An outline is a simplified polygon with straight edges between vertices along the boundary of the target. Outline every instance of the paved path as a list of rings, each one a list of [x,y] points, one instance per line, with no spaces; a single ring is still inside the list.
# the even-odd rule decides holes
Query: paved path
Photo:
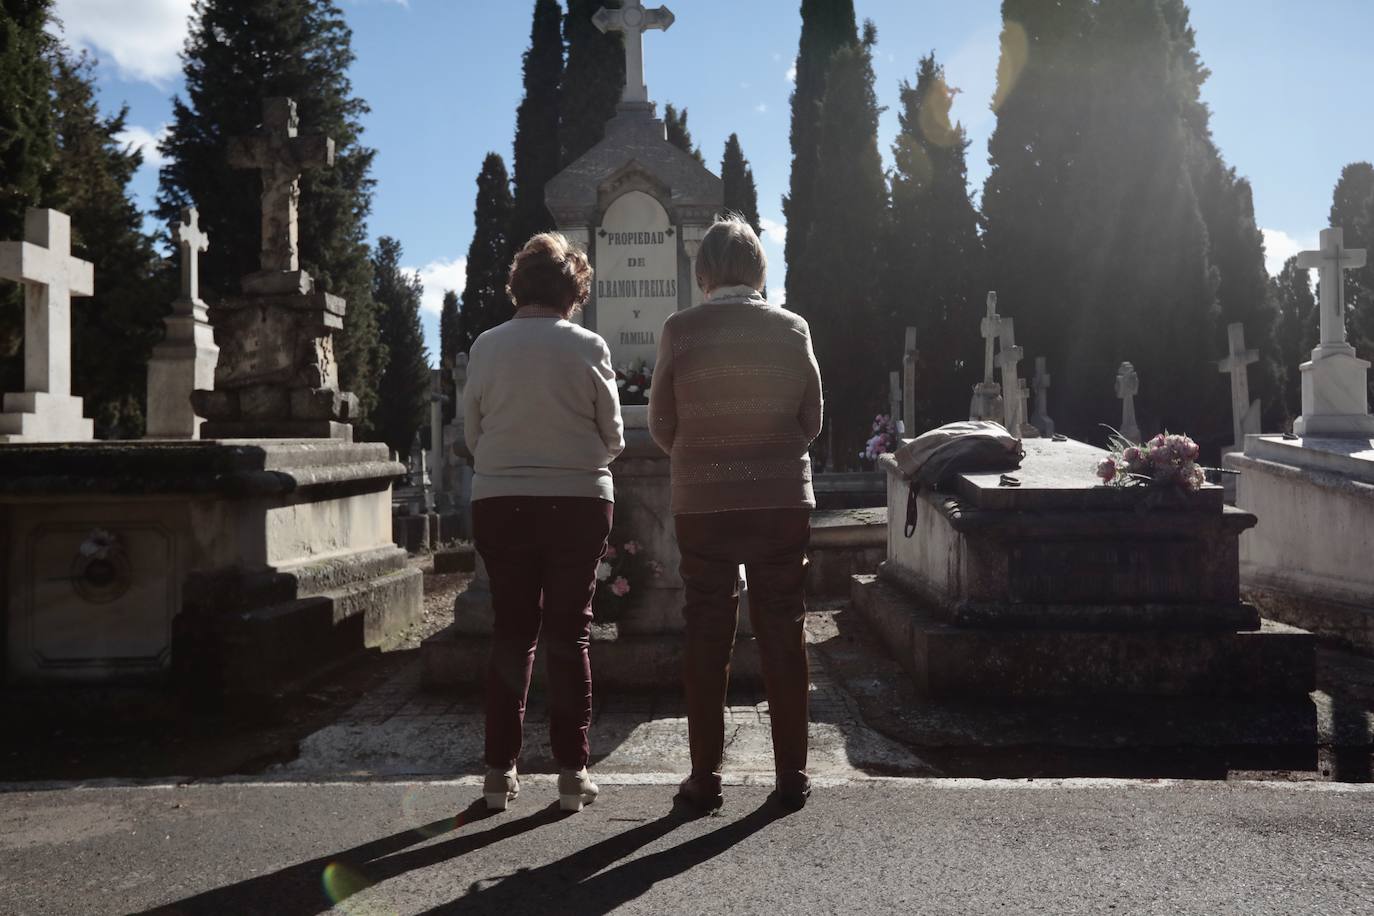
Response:
[[[549,779],[532,777],[510,812],[486,816],[473,779],[447,783],[265,783],[63,789],[8,793],[0,806],[0,912],[7,914],[116,914],[158,907],[166,914],[501,914],[939,914],[1021,913],[1374,914],[1374,792],[1365,787],[1248,783],[991,782],[905,779],[858,780],[822,787],[804,811],[783,818],[762,787],[730,787],[722,817],[691,819],[670,807],[671,787],[642,776],[606,779],[603,799],[579,815],[560,816]]]

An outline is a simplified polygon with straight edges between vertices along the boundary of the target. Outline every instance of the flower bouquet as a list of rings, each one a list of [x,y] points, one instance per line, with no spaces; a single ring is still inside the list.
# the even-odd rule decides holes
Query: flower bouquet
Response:
[[[881,455],[894,452],[898,444],[898,436],[895,423],[890,415],[878,414],[874,419],[871,431],[871,437],[867,442],[864,450],[858,454],[861,459],[871,462],[876,462]]]
[[[1135,486],[1147,486],[1162,490],[1193,492],[1199,490],[1206,481],[1206,472],[1197,462],[1201,449],[1189,436],[1162,433],[1145,443],[1137,444],[1131,442],[1115,430],[1111,430],[1111,453],[1099,462],[1095,472],[1105,485],[1122,487]]]
[[[617,371],[616,379],[621,405],[647,405],[653,375],[652,371],[642,359]]]
[[[664,571],[660,563],[649,558],[637,541],[632,539],[622,542],[613,535],[605,553],[596,570],[596,585],[593,605],[595,618],[601,622],[619,621],[650,580],[660,577]]]

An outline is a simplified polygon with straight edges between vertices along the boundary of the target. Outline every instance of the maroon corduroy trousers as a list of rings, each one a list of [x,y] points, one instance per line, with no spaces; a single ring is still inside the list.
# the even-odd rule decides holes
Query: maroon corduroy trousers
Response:
[[[547,660],[550,737],[553,753],[561,769],[579,769],[587,764],[589,751],[587,735],[592,713],[591,674],[588,653],[596,568],[605,552],[613,517],[613,503],[597,498],[557,497],[496,497],[473,502],[474,540],[485,564],[490,581],[495,622],[486,686],[485,758],[489,767],[505,769],[515,764],[521,751],[524,713],[536,648],[542,634]]]

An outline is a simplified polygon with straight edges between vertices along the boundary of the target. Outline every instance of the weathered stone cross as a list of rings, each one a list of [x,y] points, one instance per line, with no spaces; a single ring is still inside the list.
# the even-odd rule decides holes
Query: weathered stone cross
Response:
[[[1024,404],[1020,390],[1019,363],[1024,357],[1024,349],[1015,343],[1014,319],[1007,317],[997,319],[1000,324],[1000,351],[996,360],[1001,373],[1001,382],[1004,400],[1004,418],[1008,431],[1015,436],[1021,435],[1021,426],[1025,423]]]
[[[1139,392],[1139,378],[1132,364],[1128,360],[1120,365],[1115,387],[1117,397],[1123,401],[1122,423],[1118,431],[1127,439],[1134,443],[1140,443],[1141,433],[1136,416],[1134,398]]]
[[[1229,356],[1216,362],[1220,372],[1231,376],[1234,445],[1238,448],[1243,448],[1245,443],[1246,424],[1251,412],[1251,404],[1248,381],[1248,365],[1259,361],[1260,355],[1257,349],[1245,349],[1244,323],[1236,322],[1228,325]]]
[[[54,210],[30,208],[25,216],[26,242],[0,242],[0,278],[23,283],[25,292],[24,381],[26,391],[70,395],[71,355],[71,296],[92,296],[94,291],[93,264],[71,256],[71,230],[69,216]]]
[[[1328,228],[1320,232],[1320,250],[1299,252],[1297,263],[1299,267],[1319,269],[1320,307],[1320,342],[1322,346],[1346,344],[1344,274],[1345,270],[1363,267],[1366,263],[1366,251],[1362,249],[1344,249],[1342,228]]]
[[[298,230],[299,177],[305,168],[332,166],[334,159],[334,143],[332,139],[316,134],[298,136],[298,120],[295,101],[289,98],[277,97],[264,100],[262,129],[254,134],[231,139],[229,149],[229,164],[236,169],[258,169],[262,174],[261,225],[261,271],[299,271]]]
[[[987,293],[987,315],[981,322],[981,334],[985,341],[985,372],[984,383],[990,385],[994,383],[995,349],[996,340],[1001,335],[1004,324],[1008,319],[1000,317],[997,313],[997,294],[994,290]]]
[[[1035,413],[1029,421],[1045,436],[1053,436],[1055,432],[1055,423],[1048,415],[1047,406],[1048,391],[1052,383],[1052,376],[1047,370],[1047,364],[1046,357],[1036,357],[1033,384],[1035,392]]]
[[[640,0],[626,0],[620,9],[601,8],[594,16],[592,21],[601,32],[619,31],[625,34],[626,80],[621,101],[647,103],[649,99],[645,78],[643,51],[643,33],[649,29],[668,30],[675,21],[674,15],[666,6],[653,9],[645,9]]]
[[[181,300],[194,303],[200,299],[199,290],[199,255],[209,249],[209,235],[201,229],[198,219],[198,210],[193,207],[187,207],[182,209],[182,219],[173,228],[173,237],[180,249],[181,261]]]

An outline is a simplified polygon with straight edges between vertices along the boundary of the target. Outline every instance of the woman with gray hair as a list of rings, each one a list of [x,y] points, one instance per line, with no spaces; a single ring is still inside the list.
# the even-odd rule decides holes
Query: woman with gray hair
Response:
[[[821,381],[806,320],[765,300],[766,258],[754,230],[737,214],[718,220],[702,238],[695,278],[708,301],[670,316],[661,333],[650,401],[650,429],[655,440],[671,457],[671,504],[682,558],[680,569],[685,587],[686,650],[684,675],[692,768],[679,794],[703,812],[722,806],[723,718],[738,611],[738,565],[745,565],[751,619],[762,661],[772,729],[778,800],[791,811],[803,807],[811,789],[806,773],[809,681],[804,635],[804,585],[813,497],[808,449],[823,425]]]

